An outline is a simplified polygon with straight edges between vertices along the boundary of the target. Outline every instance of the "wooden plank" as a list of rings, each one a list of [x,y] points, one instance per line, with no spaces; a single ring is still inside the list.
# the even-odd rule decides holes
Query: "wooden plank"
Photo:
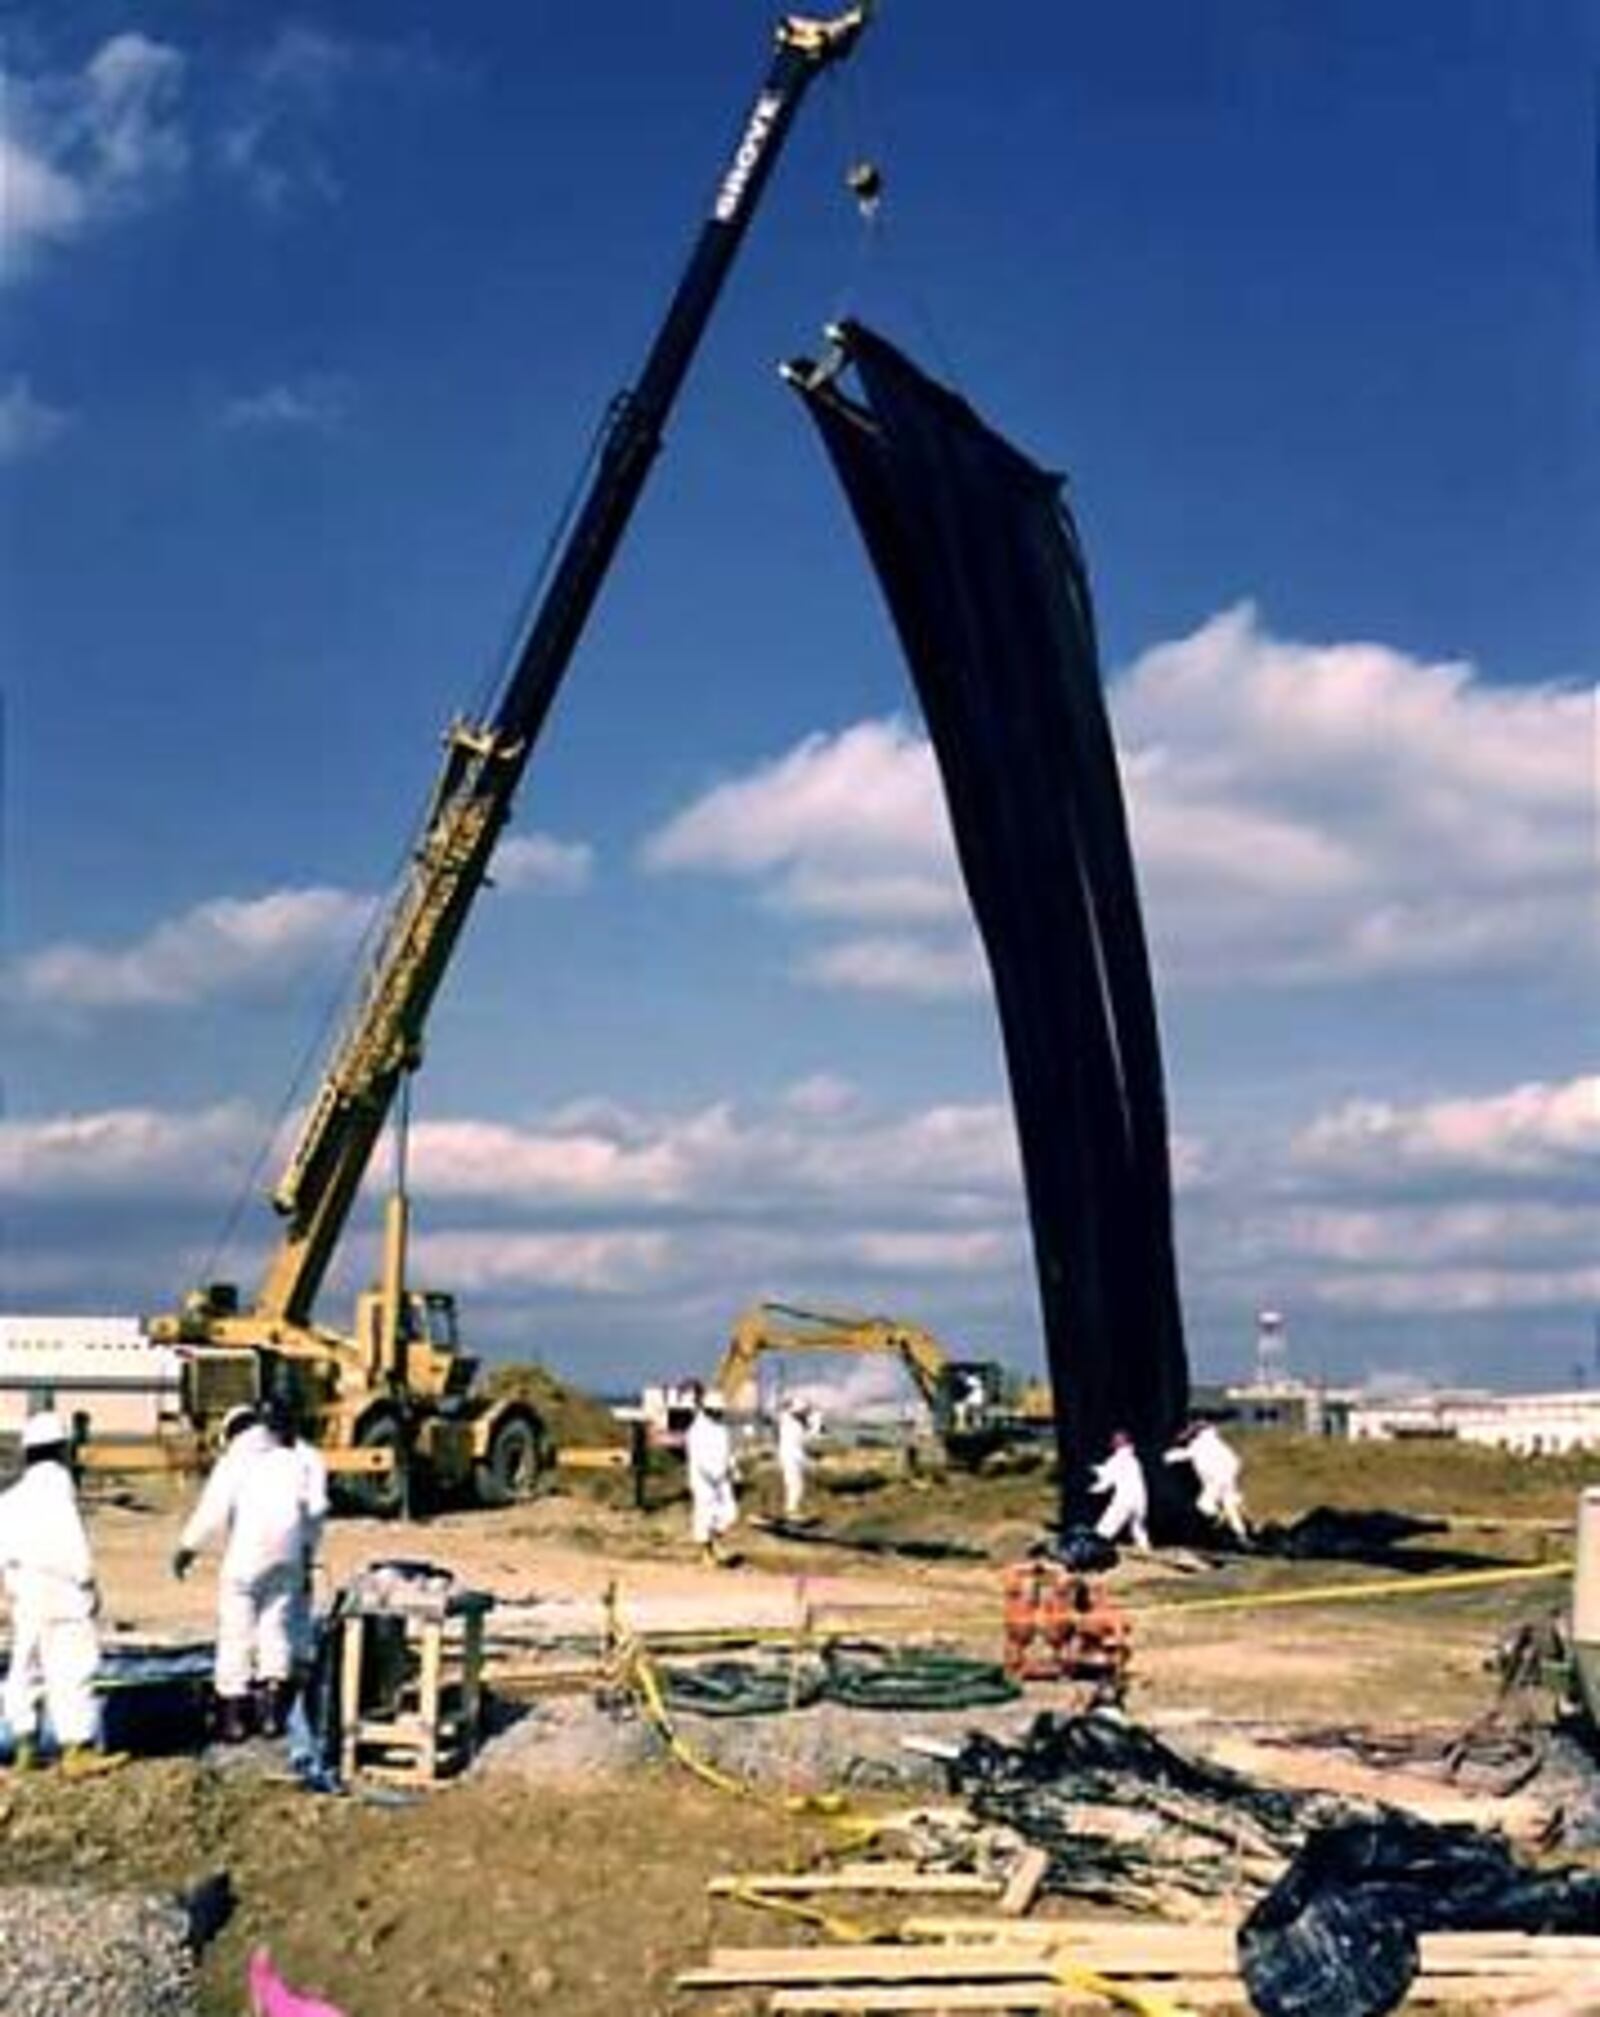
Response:
[[[1066,1983],[946,1984],[926,1983],[782,1988],[773,1991],[767,2007],[772,2012],[888,2012],[910,2010],[1044,2010],[1059,2013],[1093,2012],[1105,2017],[1109,2007],[1105,1994]],[[1248,2008],[1244,1991],[1236,1979],[1218,1978],[1187,1982],[1175,1993],[1171,1985],[1140,1978],[1118,1981],[1117,1987],[1129,1995],[1163,1999],[1187,2009]]]
[[[1010,1945],[1028,1944],[1078,1953],[1101,1952],[1138,1956],[1142,1966],[1157,1957],[1192,1958],[1198,1962],[1232,1966],[1235,1951],[1233,1932],[1226,1928],[1165,1922],[1090,1922],[1035,1918],[1017,1922],[996,1917],[957,1917],[933,1916],[911,1918],[900,1929],[905,1939],[968,1942],[998,1940]]]
[[[915,1864],[885,1861],[841,1865],[831,1869],[800,1873],[778,1872],[712,1878],[707,1887],[712,1896],[729,1896],[745,1890],[801,1896],[817,1893],[891,1893],[913,1895],[998,1896],[1002,1889],[1000,1882],[971,1873],[925,1871]]]
[[[1233,1929],[1210,1924],[1144,1920],[1090,1920],[1041,1917],[1018,1922],[991,1916],[938,1916],[912,1917],[900,1929],[905,1939],[968,1942],[989,1939],[1059,1946],[1077,1952],[1115,1952],[1162,1956],[1225,1957],[1230,1963],[1235,1951]],[[1534,1969],[1587,1963],[1600,1981],[1600,1935],[1528,1934],[1514,1931],[1426,1932],[1420,1938],[1422,1968],[1464,1972],[1477,1963]]]
[[[921,1983],[776,1988],[766,2004],[773,2017],[801,2017],[801,2013],[855,2013],[919,2011],[1049,2011],[1059,2017],[1094,2012],[1103,2017],[1108,2008],[1105,1997],[1069,1986],[1027,1982],[969,1984]],[[1419,1978],[1408,1995],[1405,2008],[1511,2003],[1532,1996],[1547,1995],[1552,1985],[1546,1978],[1519,1977],[1487,1984],[1477,1978],[1443,1977]],[[1184,1982],[1179,1989],[1144,1978],[1119,1979],[1118,1986],[1131,1993],[1171,1998],[1190,2010],[1249,2009],[1245,1993],[1236,1978],[1199,1978]]]
[[[1442,1973],[1418,1977],[1408,1995],[1407,2005],[1508,2004],[1526,1998],[1545,1998],[1562,1989],[1588,1989],[1592,1984],[1592,1978],[1573,1977],[1564,1981],[1544,1972],[1483,1976]],[[1590,2000],[1586,2006],[1591,2013],[1598,2006]],[[1573,2010],[1572,2017],[1581,2017],[1581,2006]]]
[[[693,1987],[912,1981],[973,1982],[1038,1979],[1048,1976],[1049,1962],[1038,1948],[1007,1952],[995,1946],[971,1947],[912,1947],[870,1944],[779,1948],[713,1948],[708,1967],[691,1971],[679,1978],[680,1986]]]
[[[923,1984],[859,1988],[800,1988],[775,1990],[767,2006],[772,2013],[830,2012],[839,2013],[914,2011],[1043,2011],[1066,2013],[1091,2007],[1080,1994],[1046,1985],[938,1985]],[[1103,1998],[1094,2001],[1102,2013],[1106,2008]]]
[[[1050,1859],[1048,1853],[1042,1848],[1030,1846],[1021,1853],[999,1900],[998,1911],[1003,1917],[1016,1918],[1025,1915],[1031,1910],[1048,1872]]]
[[[1523,1962],[1563,1957],[1594,1962],[1600,1969],[1600,1935],[1531,1934],[1508,1931],[1504,1932],[1462,1932],[1422,1933],[1420,1943],[1424,1966],[1437,1965],[1456,1968],[1463,1959],[1474,1957],[1511,1957]]]

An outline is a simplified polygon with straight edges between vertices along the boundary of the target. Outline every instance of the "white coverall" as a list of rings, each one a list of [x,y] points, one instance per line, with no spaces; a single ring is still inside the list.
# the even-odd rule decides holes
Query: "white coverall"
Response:
[[[1148,1552],[1150,1545],[1147,1527],[1148,1497],[1144,1473],[1136,1451],[1130,1444],[1113,1449],[1108,1458],[1094,1469],[1090,1489],[1096,1494],[1110,1494],[1109,1502],[1097,1521],[1095,1530],[1102,1538],[1115,1543],[1127,1532],[1138,1550]]]
[[[783,1491],[784,1518],[791,1521],[799,1518],[803,1506],[806,1476],[809,1466],[809,1447],[810,1425],[805,1412],[800,1407],[790,1406],[780,1412],[777,1431],[777,1455]]]
[[[695,1542],[707,1547],[736,1523],[737,1515],[731,1440],[726,1423],[703,1410],[696,1412],[687,1434],[685,1450],[692,1505],[692,1531]]]
[[[1208,1424],[1198,1429],[1193,1435],[1164,1454],[1166,1463],[1193,1463],[1199,1489],[1196,1506],[1203,1517],[1223,1523],[1241,1541],[1249,1539],[1239,1481],[1242,1462],[1217,1429]]]
[[[97,1734],[97,1707],[92,1686],[100,1656],[93,1618],[97,1607],[91,1555],[70,1472],[64,1464],[49,1461],[31,1464],[18,1482],[0,1496],[0,1563],[11,1608],[12,1652],[2,1702],[14,1740],[37,1737],[40,1704],[45,1704],[57,1741],[64,1749],[93,1743]]]
[[[264,1432],[246,1431],[219,1459],[181,1536],[181,1549],[196,1554],[212,1541],[225,1536],[219,1580],[215,1688],[220,1698],[238,1699],[249,1695],[252,1679],[287,1683],[303,1645],[308,1616],[306,1595],[313,1553],[327,1509],[321,1462],[300,1443],[286,1447]]]

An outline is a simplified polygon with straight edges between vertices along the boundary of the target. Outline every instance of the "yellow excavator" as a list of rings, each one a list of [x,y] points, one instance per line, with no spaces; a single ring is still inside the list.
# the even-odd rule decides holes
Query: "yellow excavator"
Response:
[[[822,1312],[776,1301],[761,1301],[749,1307],[738,1318],[714,1380],[731,1410],[750,1398],[757,1362],[763,1355],[855,1354],[897,1357],[930,1412],[935,1432],[952,1462],[974,1467],[999,1449],[1050,1438],[1055,1424],[1051,1390],[1045,1382],[1024,1382],[997,1361],[956,1358],[926,1329],[893,1317]]]
[[[226,1408],[272,1389],[292,1392],[347,1497],[373,1512],[399,1509],[409,1485],[448,1489],[475,1481],[488,1498],[521,1497],[533,1489],[550,1450],[537,1414],[520,1402],[493,1403],[477,1388],[476,1362],[459,1351],[453,1298],[405,1285],[406,1199],[403,1175],[389,1203],[382,1282],[359,1298],[350,1335],[318,1322],[312,1309],[388,1118],[421,1060],[425,1020],[490,863],[526,764],[642,491],[678,392],[809,83],[851,50],[871,14],[866,0],[833,18],[782,17],[768,71],[721,172],[694,247],[636,384],[613,401],[592,470],[491,713],[452,725],[417,849],[384,923],[372,962],[273,1198],[283,1228],[257,1293],[245,1304],[233,1284],[208,1285],[147,1325],[152,1341],[177,1349],[188,1433],[202,1452],[215,1441]]]

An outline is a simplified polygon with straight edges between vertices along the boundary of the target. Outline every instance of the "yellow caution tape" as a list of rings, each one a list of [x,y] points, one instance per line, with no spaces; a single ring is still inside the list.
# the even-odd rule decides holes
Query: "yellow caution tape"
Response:
[[[1573,1564],[1569,1559],[1546,1564],[1383,1579],[1358,1583],[1323,1585],[1308,1589],[1258,1592],[1167,1603],[1123,1606],[1131,1617],[1182,1616],[1194,1613],[1354,1601],[1402,1595],[1414,1596],[1570,1575]]]
[[[850,1945],[872,1944],[917,1945],[917,1935],[907,1939],[900,1928],[886,1924],[865,1922],[768,1892],[753,1884],[737,1884],[724,1895],[753,1908],[766,1911],[818,1928],[834,1940]],[[1189,2017],[1183,2006],[1050,1955],[1041,1956],[1041,1972],[1063,1987],[1098,1996],[1141,2017]],[[996,1921],[996,1931],[1004,1933],[1004,1921]]]

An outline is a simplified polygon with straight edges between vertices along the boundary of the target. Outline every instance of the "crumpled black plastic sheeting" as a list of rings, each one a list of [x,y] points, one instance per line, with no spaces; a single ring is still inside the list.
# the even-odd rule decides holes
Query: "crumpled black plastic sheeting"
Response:
[[[1517,1863],[1504,1839],[1465,1825],[1438,1825],[1392,1810],[1376,1820],[1342,1822],[1310,1833],[1277,1885],[1249,1913],[1238,1934],[1240,1969],[1253,2005],[1265,2017],[1380,2017],[1401,2003],[1417,1968],[1417,1936],[1424,1931],[1461,1930],[1600,1933],[1600,1871],[1533,1871]]]
[[[1275,1837],[1296,1839],[1309,1796],[1288,1790],[1261,1786],[1226,1768],[1182,1754],[1145,1729],[1116,1715],[1091,1711],[1077,1715],[1040,1714],[1019,1744],[1005,1743],[979,1732],[970,1735],[949,1768],[954,1788],[970,1798],[1003,1799],[1012,1792],[1039,1786],[1063,1787],[1082,1800],[1126,1801],[1137,1787],[1164,1788],[1238,1808]]]
[[[1059,1563],[1069,1570],[1079,1574],[1097,1574],[1114,1568],[1120,1559],[1117,1547],[1090,1527],[1072,1526],[1060,1530],[1030,1552]]]
[[[1446,1532],[1450,1523],[1443,1519],[1412,1515],[1385,1509],[1354,1510],[1317,1506],[1288,1524],[1269,1523],[1256,1528],[1251,1536],[1254,1551],[1293,1560],[1339,1560],[1381,1565],[1391,1560],[1404,1544],[1423,1536]]]
[[[1088,1509],[1088,1471],[1120,1428],[1152,1459],[1186,1411],[1188,1380],[1173,1247],[1168,1128],[1155,1003],[1116,758],[1101,683],[1087,567],[1059,482],[986,426],[968,404],[867,329],[848,323],[837,336],[861,386],[862,404],[802,372],[795,378],[846,492],[893,617],[918,692],[948,802],[956,850],[992,975],[1016,1118],[1052,1384],[1064,1511],[1080,1518]]]

